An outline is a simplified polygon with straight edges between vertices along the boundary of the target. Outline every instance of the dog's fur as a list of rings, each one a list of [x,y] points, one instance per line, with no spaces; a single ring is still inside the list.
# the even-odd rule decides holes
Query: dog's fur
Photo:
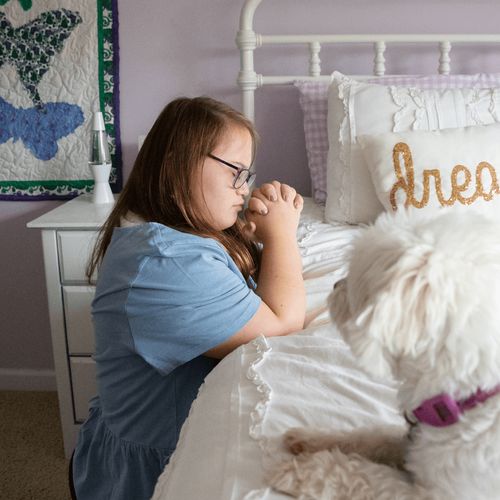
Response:
[[[445,210],[432,218],[398,211],[395,215],[384,214],[371,226],[365,229],[354,243],[348,276],[335,289],[329,298],[331,316],[363,368],[372,376],[392,378],[399,382],[398,399],[402,411],[410,412],[428,398],[446,392],[458,399],[466,398],[479,389],[488,390],[500,383],[500,224],[468,211],[454,213]],[[380,499],[484,500],[500,499],[500,394],[463,413],[458,423],[441,429],[420,423],[412,431],[410,440],[391,430],[366,429],[344,436],[324,436],[309,430],[293,429],[285,437],[286,446],[297,455],[290,461],[280,464],[269,476],[270,483],[277,489],[303,499],[344,499],[357,500]]]

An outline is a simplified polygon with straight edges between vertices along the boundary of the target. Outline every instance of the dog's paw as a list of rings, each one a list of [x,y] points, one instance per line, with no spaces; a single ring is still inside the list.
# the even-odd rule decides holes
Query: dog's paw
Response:
[[[292,454],[297,455],[308,453],[313,453],[319,451],[328,449],[331,447],[330,436],[320,431],[314,431],[303,428],[292,428],[285,433],[283,440],[285,446]]]
[[[294,428],[287,431],[284,436],[283,441],[286,448],[288,450],[294,455],[298,455],[311,450],[309,441],[309,436],[304,429]]]

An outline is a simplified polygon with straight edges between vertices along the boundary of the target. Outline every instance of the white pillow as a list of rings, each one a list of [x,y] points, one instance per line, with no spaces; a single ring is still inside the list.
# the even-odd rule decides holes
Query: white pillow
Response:
[[[402,208],[424,212],[432,212],[447,207],[472,207],[483,213],[500,215],[499,205],[500,199],[500,124],[488,125],[432,131],[415,131],[363,136],[358,137],[364,158],[368,166],[378,198],[386,210],[396,210]]]
[[[398,87],[365,83],[353,80],[335,71],[329,90],[328,105],[328,125],[329,145],[327,179],[327,197],[325,211],[325,219],[330,222],[367,223],[373,221],[383,208],[376,195],[367,167],[357,140],[357,136],[414,130],[431,130],[488,124],[500,121],[500,89],[456,89],[436,90]]]

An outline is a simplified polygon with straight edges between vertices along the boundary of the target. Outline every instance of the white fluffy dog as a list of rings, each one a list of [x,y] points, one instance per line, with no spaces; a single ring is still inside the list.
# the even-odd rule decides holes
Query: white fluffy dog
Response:
[[[365,229],[354,243],[347,278],[338,283],[329,299],[331,316],[363,369],[373,376],[396,379],[399,383],[398,398],[401,409],[412,423],[409,437],[393,434],[385,429],[364,429],[353,434],[325,436],[311,430],[291,430],[286,437],[287,446],[297,455],[270,473],[269,482],[277,489],[302,499],[344,499],[354,500],[383,499],[482,500],[500,499],[500,224],[470,212],[453,213],[445,211],[432,218],[401,213],[382,215],[375,224]]]

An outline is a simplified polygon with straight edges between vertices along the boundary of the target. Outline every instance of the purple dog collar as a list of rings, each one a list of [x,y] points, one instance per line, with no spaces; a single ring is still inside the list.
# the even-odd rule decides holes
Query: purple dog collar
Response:
[[[458,422],[460,415],[465,411],[474,407],[500,392],[500,384],[489,391],[484,391],[479,389],[470,397],[458,401],[446,393],[441,394],[426,400],[417,408],[412,413],[418,421],[436,427],[443,427],[451,425]]]

